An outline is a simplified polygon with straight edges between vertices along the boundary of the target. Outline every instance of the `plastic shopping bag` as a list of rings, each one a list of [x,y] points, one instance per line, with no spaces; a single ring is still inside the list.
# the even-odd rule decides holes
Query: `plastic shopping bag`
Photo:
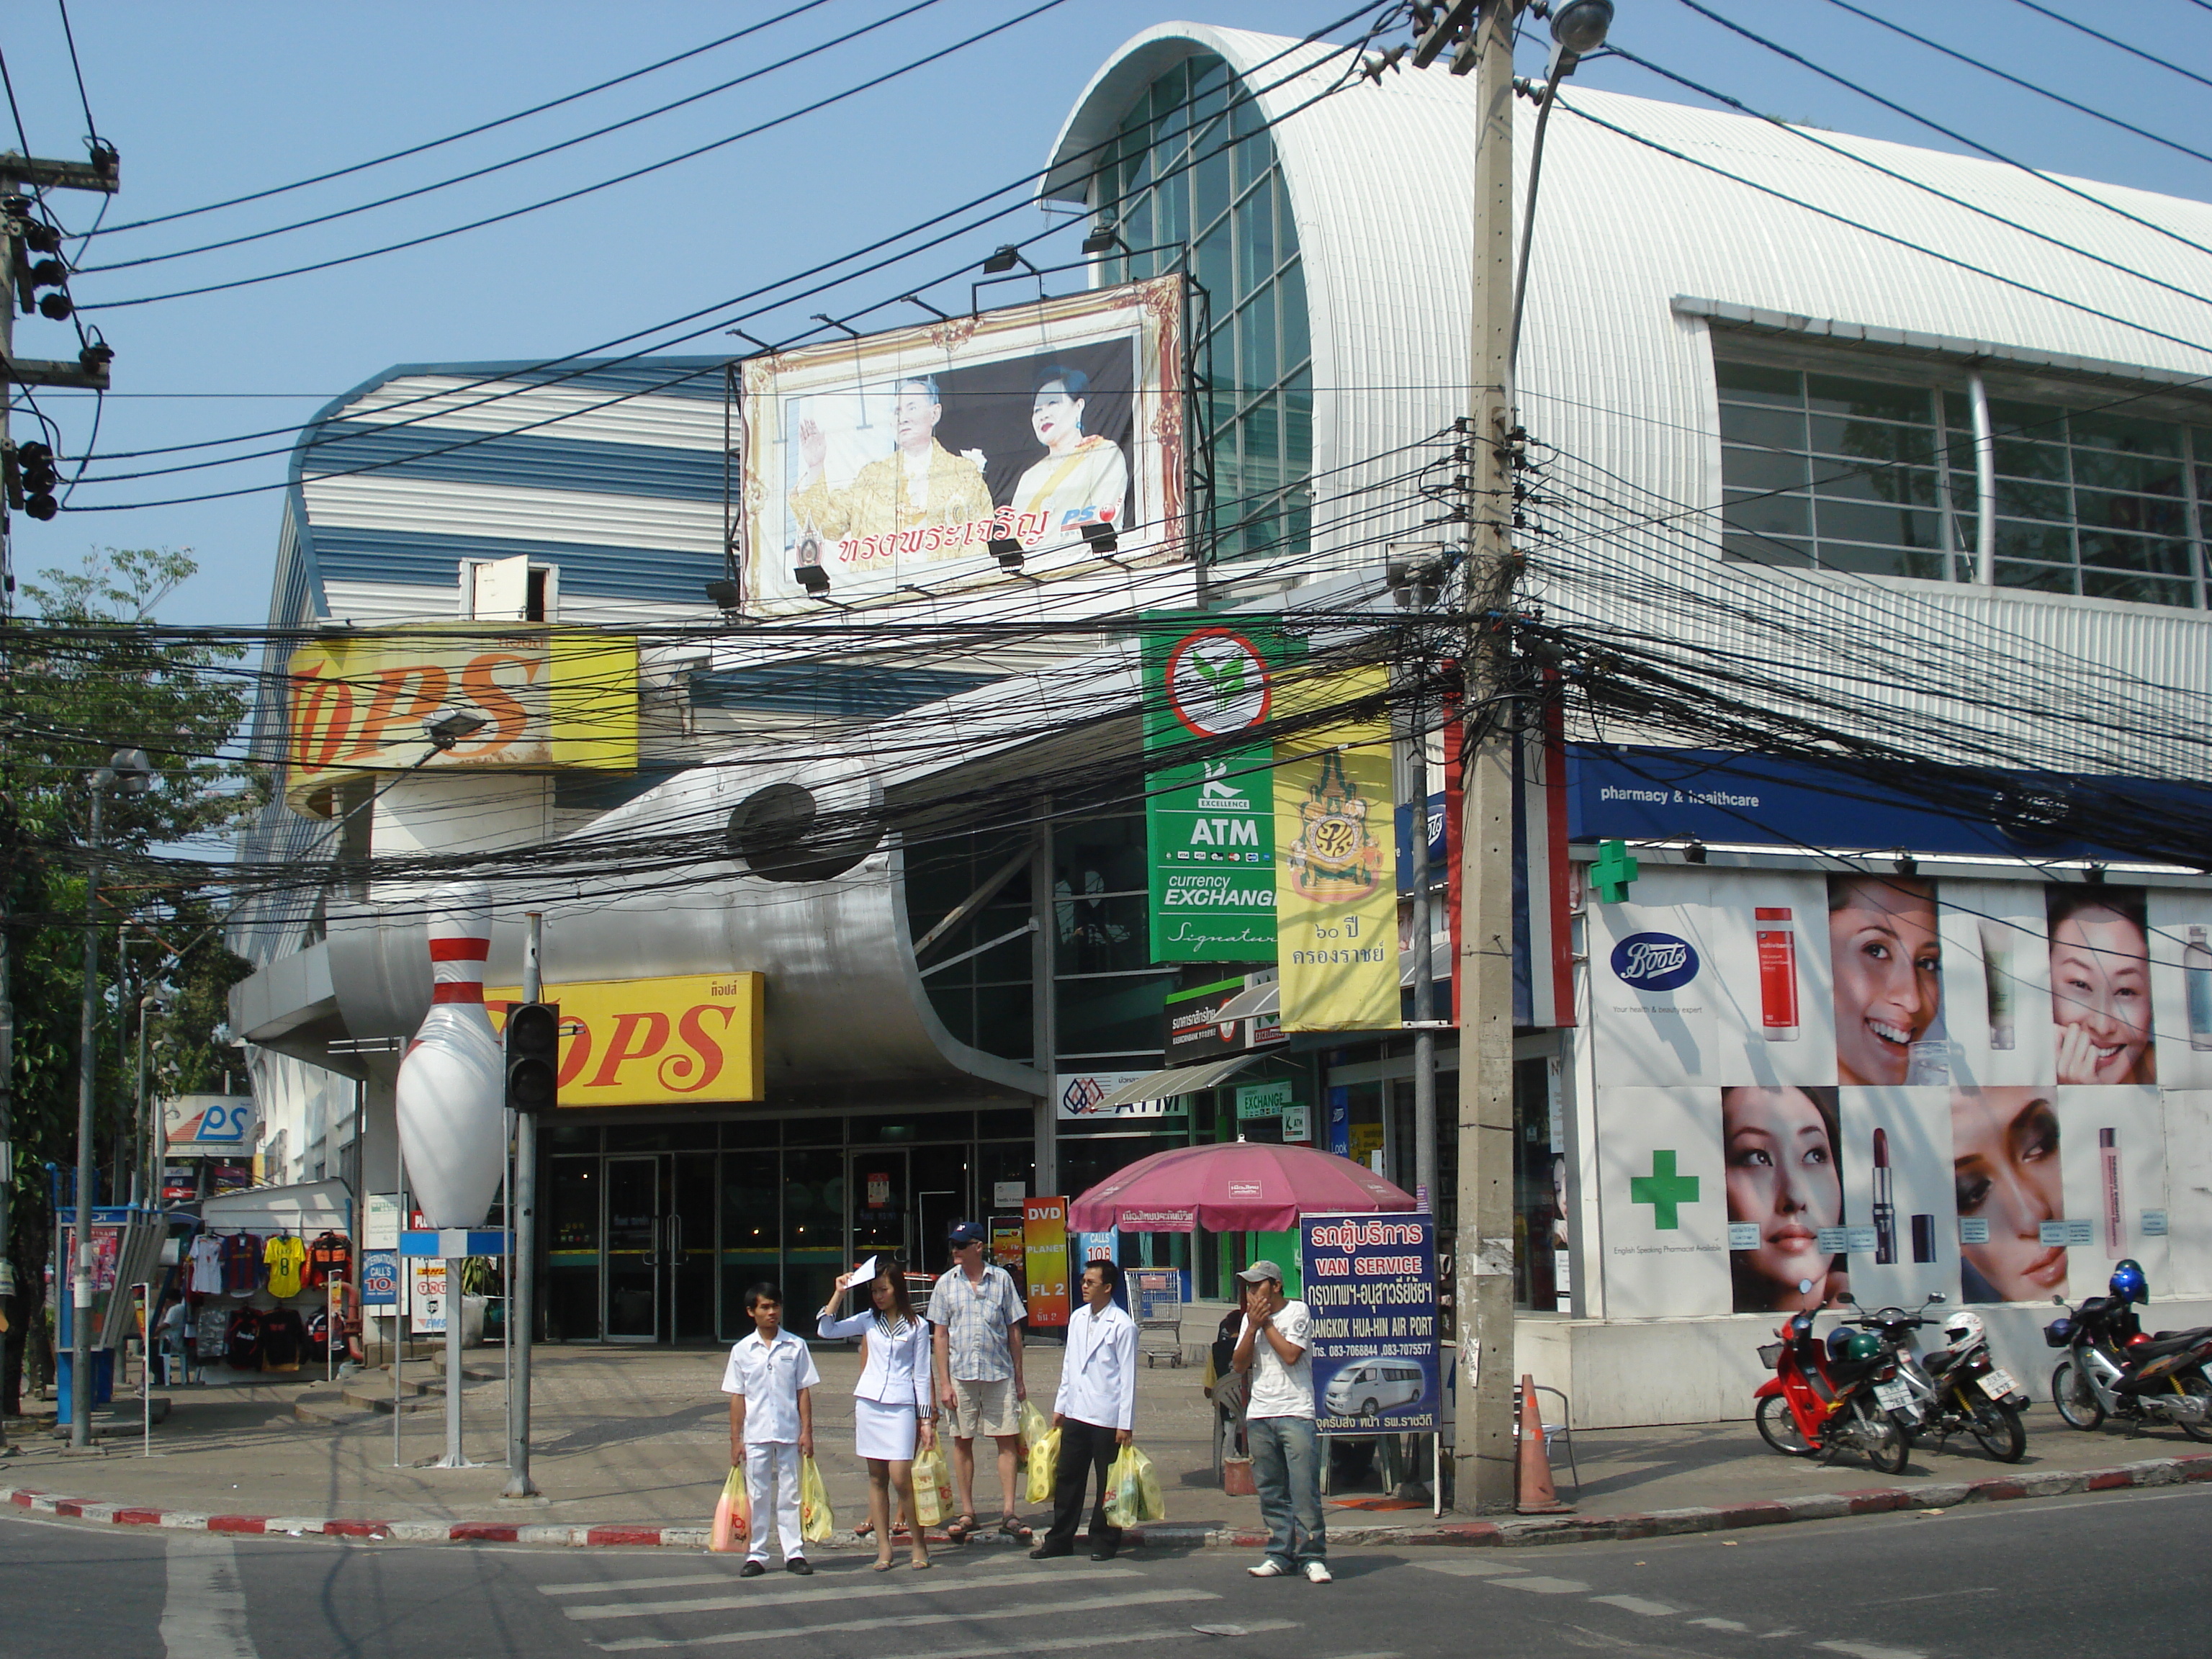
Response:
[[[1117,1528],[1126,1528],[1165,1519],[1164,1505],[1156,1470],[1146,1455],[1132,1446],[1121,1448],[1109,1470],[1105,1504],[1108,1522]]]
[[[727,1553],[745,1547],[750,1539],[750,1503],[742,1467],[732,1467],[714,1510],[710,1548],[715,1553]]]
[[[1140,1503],[1140,1522],[1161,1522],[1166,1519],[1164,1493],[1156,1467],[1146,1455],[1132,1447],[1127,1454],[1132,1458],[1138,1476]]]
[[[1020,1438],[1019,1462],[1026,1468],[1033,1448],[1049,1431],[1048,1420],[1033,1402],[1024,1398],[1020,1403],[1018,1416],[1018,1429]]]
[[[950,1510],[953,1499],[948,1468],[940,1449],[933,1446],[919,1453],[913,1462],[911,1473],[915,1522],[924,1528],[939,1524]]]
[[[807,1543],[821,1543],[830,1541],[835,1530],[835,1520],[826,1495],[826,1488],[815,1458],[809,1456],[802,1458],[800,1481],[801,1539]]]
[[[1048,1430],[1031,1449],[1028,1473],[1027,1501],[1032,1504],[1052,1501],[1060,1442],[1060,1431],[1055,1428]]]

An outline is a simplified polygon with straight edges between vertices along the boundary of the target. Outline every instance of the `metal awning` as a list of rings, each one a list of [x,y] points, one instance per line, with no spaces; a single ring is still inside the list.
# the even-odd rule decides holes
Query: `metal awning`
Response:
[[[1212,1087],[1234,1073],[1267,1056],[1264,1052],[1255,1052],[1196,1065],[1166,1068],[1145,1075],[1107,1095],[1094,1110],[1102,1113],[1125,1105],[1195,1093]]]
[[[1279,1007],[1280,983],[1279,979],[1271,978],[1266,981],[1241,991],[1222,1005],[1216,1012],[1215,1024],[1224,1024],[1244,1018],[1274,1013]]]

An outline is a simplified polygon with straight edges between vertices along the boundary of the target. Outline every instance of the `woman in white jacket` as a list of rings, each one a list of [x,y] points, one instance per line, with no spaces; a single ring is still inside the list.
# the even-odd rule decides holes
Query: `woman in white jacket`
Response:
[[[865,1363],[854,1395],[856,1451],[868,1469],[870,1522],[879,1549],[875,1571],[888,1571],[894,1564],[891,1532],[893,1493],[911,1534],[913,1567],[922,1570],[932,1565],[914,1506],[911,1470],[918,1443],[924,1449],[934,1443],[929,1326],[912,1309],[899,1263],[887,1261],[880,1267],[870,1285],[871,1309],[846,1318],[838,1316],[855,1275],[839,1276],[832,1298],[818,1315],[817,1334],[824,1340],[865,1336]]]

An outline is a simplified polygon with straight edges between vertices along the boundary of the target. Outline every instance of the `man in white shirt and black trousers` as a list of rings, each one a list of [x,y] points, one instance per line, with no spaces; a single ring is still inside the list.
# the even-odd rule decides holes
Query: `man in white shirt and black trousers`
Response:
[[[1085,1266],[1081,1282],[1084,1308],[1071,1317],[1053,1423],[1060,1435],[1055,1476],[1054,1521],[1042,1543],[1030,1552],[1033,1559],[1071,1556],[1087,1476],[1095,1471],[1097,1494],[1090,1525],[1091,1559],[1099,1562],[1114,1559],[1122,1534],[1107,1520],[1106,1500],[1110,1467],[1117,1450],[1132,1443],[1138,1345],[1135,1322],[1112,1300],[1121,1275],[1115,1262],[1096,1260]]]

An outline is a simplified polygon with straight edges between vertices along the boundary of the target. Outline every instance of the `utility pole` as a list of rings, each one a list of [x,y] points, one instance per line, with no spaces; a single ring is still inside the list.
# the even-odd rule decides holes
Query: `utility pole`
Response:
[[[0,449],[11,486],[17,485],[15,450],[8,428],[13,388],[18,385],[108,389],[110,351],[103,345],[87,347],[76,362],[23,360],[15,356],[12,325],[19,301],[27,313],[40,308],[16,264],[27,226],[15,211],[20,191],[28,188],[80,190],[112,194],[119,188],[119,160],[112,147],[96,143],[88,163],[35,158],[0,150]],[[14,1187],[13,1112],[12,894],[16,848],[16,817],[4,756],[14,745],[12,661],[14,577],[10,510],[24,505],[12,486],[0,504],[0,1300],[13,1297],[16,1290],[11,1256]]]
[[[1455,965],[1462,1018],[1459,1079],[1457,1208],[1451,1283],[1457,1357],[1453,1466],[1455,1509],[1477,1514],[1510,1511],[1516,1499],[1513,1432],[1512,1014],[1511,747],[1510,732],[1496,710],[1508,676],[1507,638],[1493,620],[1513,588],[1510,343],[1514,299],[1513,30],[1525,0],[1455,0],[1455,4],[1418,7],[1414,65],[1425,68],[1450,46],[1453,74],[1475,73],[1478,106],[1473,227],[1466,590],[1468,633],[1465,652],[1461,956]]]

